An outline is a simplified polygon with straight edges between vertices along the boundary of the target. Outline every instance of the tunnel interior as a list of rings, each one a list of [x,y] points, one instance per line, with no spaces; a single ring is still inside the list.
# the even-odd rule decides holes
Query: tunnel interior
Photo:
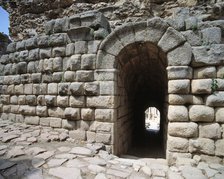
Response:
[[[129,154],[141,157],[165,157],[166,143],[167,117],[167,104],[166,100],[167,92],[167,74],[166,72],[167,62],[165,53],[157,46],[149,42],[137,42],[127,46],[123,49],[121,51],[117,57],[119,73],[118,84],[118,92],[119,100],[117,128],[118,130],[118,147],[119,145],[118,153],[123,154]],[[156,107],[160,112],[160,128],[159,132],[151,132],[145,129],[145,110],[150,107]]]

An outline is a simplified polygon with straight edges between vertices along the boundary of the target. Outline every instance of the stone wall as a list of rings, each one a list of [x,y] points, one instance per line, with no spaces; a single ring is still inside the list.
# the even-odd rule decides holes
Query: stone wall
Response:
[[[1,95],[0,112],[2,119],[35,125],[39,125],[70,129],[69,136],[78,141],[86,141],[90,143],[102,143],[106,145],[108,151],[118,154],[126,153],[132,141],[132,134],[137,123],[133,121],[139,111],[144,109],[144,105],[149,105],[147,98],[154,106],[159,108],[162,118],[162,127],[167,157],[171,165],[179,157],[196,158],[200,156],[205,162],[214,161],[223,164],[224,148],[223,128],[224,122],[224,66],[223,62],[224,56],[223,34],[224,30],[224,20],[205,21],[199,17],[192,16],[189,9],[182,9],[175,14],[174,18],[163,19],[159,18],[153,18],[146,21],[128,23],[112,31],[108,21],[101,13],[94,11],[48,21],[45,25],[45,34],[9,44],[7,48],[6,54],[2,55],[0,63],[0,91]],[[141,81],[136,77],[142,76]],[[140,103],[143,99],[145,104]]]
[[[1,0],[0,5],[9,12],[10,16],[10,37],[16,41],[25,39],[39,35],[44,34],[44,24],[49,21],[53,19],[61,18],[70,16],[84,12],[93,10],[97,10],[101,12],[109,19],[112,28],[118,26],[127,22],[135,22],[141,20],[148,20],[146,19],[156,16],[163,17],[168,17],[172,16],[173,12],[179,9],[179,7],[189,7],[192,14],[200,16],[201,15],[209,19],[216,19],[223,15],[222,5],[220,5],[221,0],[208,0],[204,1],[198,0],[179,0],[175,1],[169,0],[104,0],[95,1],[85,0],[52,0],[48,1],[40,0],[31,1],[25,0]],[[201,5],[199,7],[194,5]]]

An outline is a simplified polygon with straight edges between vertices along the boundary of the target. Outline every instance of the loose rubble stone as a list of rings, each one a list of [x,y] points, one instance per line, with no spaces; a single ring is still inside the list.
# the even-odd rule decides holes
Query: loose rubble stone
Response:
[[[93,156],[93,153],[90,149],[82,147],[76,147],[72,148],[72,150],[68,153],[76,154],[77,155],[92,156]]]
[[[49,170],[49,174],[53,176],[65,179],[72,179],[77,178],[75,179],[80,179],[82,178],[81,175],[80,169],[74,168],[58,167],[56,168],[52,168]]]

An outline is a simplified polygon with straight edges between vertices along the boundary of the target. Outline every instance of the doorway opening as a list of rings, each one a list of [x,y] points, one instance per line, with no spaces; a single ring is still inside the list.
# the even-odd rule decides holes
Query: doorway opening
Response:
[[[154,107],[150,107],[146,109],[145,112],[145,130],[152,133],[158,133],[160,130],[160,113],[158,109]]]
[[[118,154],[128,154],[140,157],[156,157],[165,158],[167,125],[167,104],[166,100],[167,92],[167,76],[166,69],[167,65],[166,54],[158,47],[154,44],[149,42],[136,42],[123,48],[117,57],[119,74],[118,81],[118,91],[119,101],[117,127],[118,132],[117,141],[119,147]],[[146,130],[145,111],[150,107],[154,107],[159,111],[160,117],[159,130],[155,133]]]

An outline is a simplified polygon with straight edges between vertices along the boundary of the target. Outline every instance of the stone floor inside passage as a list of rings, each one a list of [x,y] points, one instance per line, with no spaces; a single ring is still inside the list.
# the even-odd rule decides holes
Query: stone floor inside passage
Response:
[[[71,179],[112,179],[116,178],[145,179],[149,178],[158,179],[162,179],[166,178],[171,179],[224,179],[224,165],[219,164],[205,163],[199,160],[200,158],[189,159],[183,158],[177,160],[175,166],[168,166],[166,159],[144,158],[139,158],[132,156],[125,155],[120,157],[115,156],[103,150],[104,145],[84,144],[77,144],[70,138],[66,129],[54,129],[49,127],[37,126],[33,126],[19,123],[15,123],[8,121],[4,121],[0,119],[0,179],[18,179],[22,178],[27,179],[54,179],[58,178]]]

